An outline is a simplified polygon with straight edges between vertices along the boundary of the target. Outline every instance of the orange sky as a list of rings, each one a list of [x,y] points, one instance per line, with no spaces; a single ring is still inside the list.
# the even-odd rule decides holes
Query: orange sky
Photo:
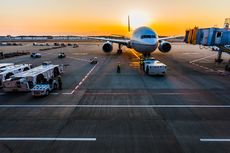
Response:
[[[14,35],[81,35],[120,34],[124,35],[127,34],[127,16],[131,15],[131,24],[133,28],[144,25],[152,27],[160,35],[179,35],[184,34],[185,29],[193,27],[196,25],[202,27],[208,27],[216,25],[222,28],[224,21],[224,19],[230,16],[229,12],[230,0],[148,0],[142,0],[144,1],[136,0],[88,0],[1,0],[0,11],[0,35],[5,35],[9,34]]]

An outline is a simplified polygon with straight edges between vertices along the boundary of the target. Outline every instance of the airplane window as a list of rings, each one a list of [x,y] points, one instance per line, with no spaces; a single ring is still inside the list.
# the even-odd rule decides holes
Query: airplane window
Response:
[[[154,35],[143,35],[142,34],[141,39],[145,39],[156,38],[156,36]]]
[[[221,32],[217,32],[217,36],[216,34],[217,37],[221,37]]]

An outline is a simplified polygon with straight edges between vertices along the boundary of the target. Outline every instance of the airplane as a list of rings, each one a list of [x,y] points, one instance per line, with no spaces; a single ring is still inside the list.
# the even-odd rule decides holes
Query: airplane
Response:
[[[171,43],[164,40],[180,37],[182,36],[177,36],[169,37],[159,38],[156,32],[152,29],[149,27],[143,26],[138,28],[132,33],[132,34],[130,39],[116,39],[97,37],[88,37],[86,38],[91,39],[105,41],[105,42],[102,47],[102,49],[105,53],[109,53],[112,52],[113,48],[113,43],[117,43],[118,44],[118,48],[117,53],[120,54],[122,53],[122,46],[126,46],[128,48],[133,49],[138,52],[142,54],[143,54],[144,57],[149,57],[151,54],[153,52],[158,48],[161,52],[166,53],[170,51],[171,49]],[[128,15],[128,30],[130,33],[130,19]]]

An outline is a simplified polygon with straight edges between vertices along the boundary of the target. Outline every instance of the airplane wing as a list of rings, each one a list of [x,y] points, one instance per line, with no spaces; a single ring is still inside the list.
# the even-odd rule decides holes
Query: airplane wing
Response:
[[[86,37],[89,39],[95,40],[108,41],[114,43],[116,43],[124,45],[128,45],[130,41],[129,39],[113,39],[109,38],[97,37]]]
[[[171,39],[180,38],[185,36],[169,36],[171,37],[166,37],[158,38],[159,41]]]

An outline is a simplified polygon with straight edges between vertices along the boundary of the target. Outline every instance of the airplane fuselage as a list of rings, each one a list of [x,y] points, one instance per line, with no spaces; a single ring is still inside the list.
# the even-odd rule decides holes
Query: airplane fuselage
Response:
[[[152,52],[156,50],[158,46],[158,36],[151,28],[147,27],[139,27],[141,28],[137,28],[133,33],[130,40],[130,48],[132,48],[138,52],[142,53],[143,54],[147,54]]]

